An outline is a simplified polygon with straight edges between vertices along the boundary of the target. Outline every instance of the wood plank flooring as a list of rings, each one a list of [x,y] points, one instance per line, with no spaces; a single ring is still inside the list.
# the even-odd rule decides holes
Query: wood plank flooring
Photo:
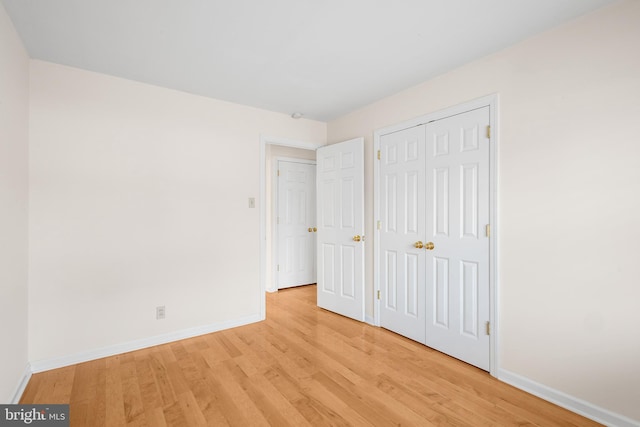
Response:
[[[267,295],[267,321],[33,375],[20,403],[69,403],[72,426],[310,426],[594,426],[598,424],[498,381],[485,372],[388,331],[347,319],[316,307],[315,286],[305,286]]]

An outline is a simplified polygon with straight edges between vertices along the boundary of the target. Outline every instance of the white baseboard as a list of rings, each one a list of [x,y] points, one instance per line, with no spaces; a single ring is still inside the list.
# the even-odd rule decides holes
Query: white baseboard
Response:
[[[35,373],[63,367],[75,364],[111,356],[184,339],[258,322],[264,319],[257,314],[247,317],[204,326],[191,328],[156,336],[128,342],[111,346],[65,356],[31,362],[31,371]]]
[[[610,411],[583,400],[534,381],[522,376],[503,369],[498,370],[498,379],[515,387],[525,391],[585,417],[605,425],[613,427],[640,427],[640,421],[631,419],[622,415],[614,413]]]
[[[18,404],[21,398],[32,375],[32,369],[30,364],[27,364],[25,368],[22,376],[17,386],[9,403],[12,404]]]

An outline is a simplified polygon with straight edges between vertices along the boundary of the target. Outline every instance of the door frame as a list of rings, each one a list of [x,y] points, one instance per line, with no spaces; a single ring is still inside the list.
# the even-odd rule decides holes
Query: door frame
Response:
[[[259,266],[260,294],[259,300],[260,310],[260,320],[266,319],[266,278],[269,273],[266,261],[266,231],[268,226],[266,223],[266,198],[267,190],[266,186],[267,182],[266,169],[266,149],[267,145],[272,145],[297,148],[314,151],[325,144],[323,144],[266,135],[261,134],[259,138],[260,149],[259,166],[259,178],[260,182],[259,189],[259,201],[260,221],[259,232],[260,262]]]
[[[374,131],[373,151],[374,191],[373,195],[374,209],[374,236],[373,240],[374,248],[374,296],[380,291],[380,267],[379,263],[380,249],[380,231],[377,226],[380,215],[380,165],[376,155],[380,147],[380,138],[384,135],[424,124],[479,108],[489,106],[490,120],[489,181],[489,222],[491,226],[489,244],[489,279],[490,305],[489,309],[490,317],[490,374],[497,378],[499,363],[499,312],[498,308],[499,296],[499,246],[498,241],[499,235],[498,198],[498,170],[497,165],[498,157],[499,125],[498,116],[499,96],[497,93],[479,98],[379,129]],[[374,297],[374,324],[380,327],[380,299]]]
[[[278,290],[278,277],[277,266],[279,262],[279,246],[280,242],[278,236],[278,225],[277,221],[273,222],[273,218],[277,217],[279,202],[279,197],[280,185],[277,174],[278,170],[279,162],[299,163],[317,166],[317,162],[315,160],[311,160],[288,157],[282,157],[280,156],[272,158],[271,175],[272,191],[275,186],[276,190],[272,192],[272,198],[271,202],[272,210],[272,228],[271,251],[272,254],[270,270],[273,284],[275,285],[273,290],[266,290],[270,292],[274,292]],[[314,197],[316,193],[316,186],[313,187]],[[314,244],[314,246],[314,252],[316,249]],[[273,183],[276,183],[274,187]]]

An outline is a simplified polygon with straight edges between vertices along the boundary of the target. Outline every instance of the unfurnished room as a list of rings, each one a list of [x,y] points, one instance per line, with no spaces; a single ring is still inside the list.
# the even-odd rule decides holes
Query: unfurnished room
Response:
[[[0,425],[65,426],[593,426],[640,427],[640,163],[640,0],[402,0],[396,1],[206,0],[0,0]]]

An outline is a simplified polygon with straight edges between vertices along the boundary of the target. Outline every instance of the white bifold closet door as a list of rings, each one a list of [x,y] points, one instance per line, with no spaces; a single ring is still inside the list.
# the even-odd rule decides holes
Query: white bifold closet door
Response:
[[[489,222],[489,139],[486,132],[489,122],[489,106],[382,136],[380,140],[381,157],[380,172],[380,212],[381,218],[380,242],[381,326],[486,370],[490,368],[490,348],[485,326],[489,319],[489,239],[484,229]]]
[[[383,136],[380,141],[381,156],[380,181],[381,208],[380,212],[382,227],[380,235],[381,257],[379,261],[381,286],[381,326],[422,343],[425,343],[426,321],[426,295],[425,250],[414,243],[424,240],[426,235],[425,209],[425,127],[419,126]]]

